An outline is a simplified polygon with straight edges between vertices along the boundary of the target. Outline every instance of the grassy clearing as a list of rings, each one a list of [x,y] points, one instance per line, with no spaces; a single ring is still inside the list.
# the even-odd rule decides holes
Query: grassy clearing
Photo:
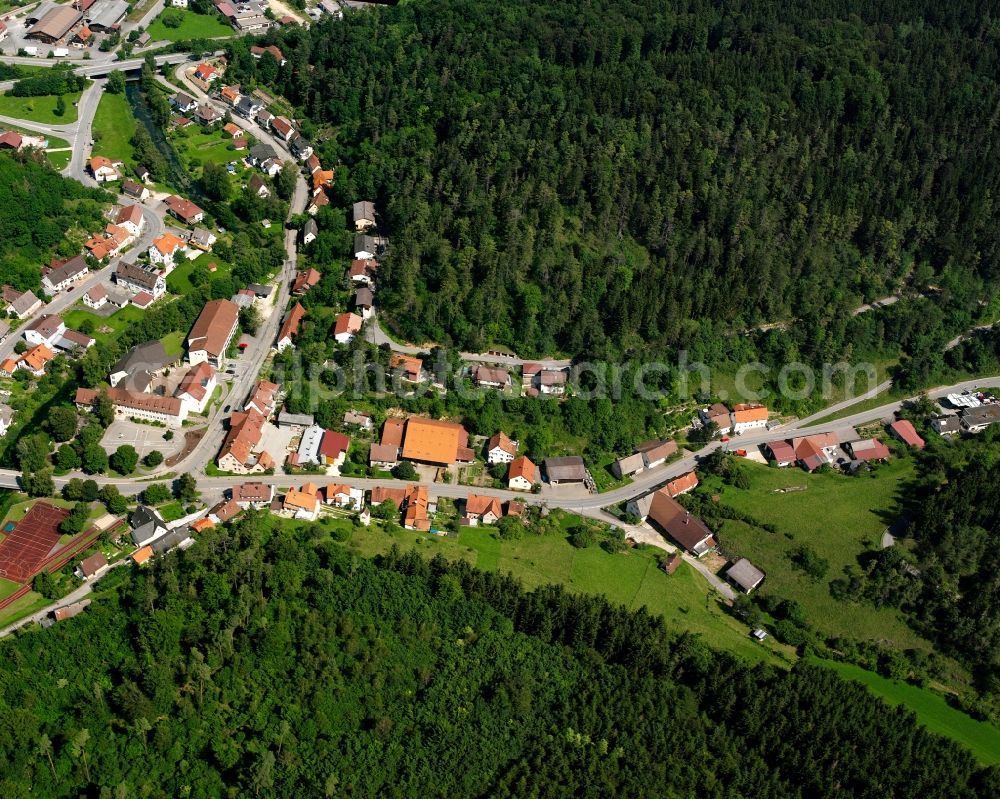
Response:
[[[0,600],[4,599],[19,590],[21,585],[5,578],[0,578]]]
[[[829,582],[841,576],[845,566],[855,565],[861,553],[878,547],[883,529],[892,521],[895,501],[913,475],[913,460],[899,457],[879,469],[874,476],[849,477],[834,473],[810,475],[796,469],[774,469],[751,463],[744,464],[751,481],[748,491],[725,486],[716,477],[705,480],[710,492],[720,494],[723,503],[747,513],[759,522],[774,524],[777,534],[740,522],[727,520],[718,534],[722,545],[734,556],[746,556],[768,575],[760,591],[799,601],[805,610],[809,623],[825,635],[877,641],[894,647],[927,649],[931,646],[908,627],[899,611],[833,600],[829,592]],[[829,570],[823,578],[816,581],[793,566],[788,554],[804,544],[829,561]]]
[[[359,555],[369,557],[386,551],[394,544],[403,549],[415,549],[430,558],[439,553],[451,560],[465,560],[484,570],[510,572],[530,589],[546,584],[560,583],[573,592],[605,595],[611,601],[635,609],[643,606],[663,616],[670,630],[698,633],[710,646],[735,652],[751,660],[788,663],[795,659],[793,650],[771,641],[761,645],[749,638],[747,628],[731,617],[720,605],[704,580],[685,563],[670,577],[658,568],[660,551],[645,547],[614,556],[595,546],[580,550],[572,546],[560,535],[528,536],[518,541],[501,541],[492,528],[463,528],[458,535],[445,538],[404,530],[390,531],[374,526],[354,529],[348,546]],[[566,524],[571,526],[579,520],[570,516]]]
[[[77,120],[77,109],[74,103],[79,102],[81,92],[62,95],[66,106],[65,113],[61,116],[56,115],[55,110],[58,97],[54,95],[47,95],[31,97],[19,97],[8,95],[0,95],[0,115],[36,122],[57,125],[71,124]]]
[[[81,307],[77,307],[71,310],[62,317],[67,327],[79,330],[84,321],[89,321],[93,326],[92,336],[97,340],[105,344],[116,341],[128,326],[142,318],[144,311],[134,306],[130,305],[117,311],[107,318],[100,317]]]
[[[65,151],[53,152],[46,152],[46,156],[53,169],[60,171],[64,170],[69,164],[73,153],[69,150],[63,150]]]
[[[203,253],[191,261],[185,260],[172,271],[167,277],[167,286],[169,291],[174,294],[185,294],[193,291],[195,287],[190,278],[193,272],[200,267],[208,268],[209,264],[216,263],[216,271],[210,273],[210,279],[215,280],[228,278],[232,270],[232,265],[222,260],[212,253]]]
[[[218,16],[198,14],[190,10],[172,9],[167,9],[156,18],[149,26],[148,31],[153,41],[181,41],[190,39],[230,37],[235,35],[233,28],[222,22]],[[168,27],[163,20],[171,18],[180,19],[181,23],[178,27]]]
[[[93,137],[95,141],[94,151],[109,158],[122,160],[127,166],[134,166],[132,148],[130,141],[138,125],[126,96],[104,92],[101,98],[93,123]]]
[[[33,613],[51,604],[52,601],[33,591],[29,591],[27,594],[12,603],[0,612],[0,627],[4,626]]]
[[[236,175],[232,176],[231,182],[234,192],[241,183],[239,175],[247,169],[242,162],[245,151],[238,151],[233,148],[233,139],[223,131],[221,122],[212,128],[204,129],[196,125],[172,132],[169,138],[170,142],[187,170],[193,178],[200,178],[203,164],[212,163],[224,166],[233,161],[236,165]]]
[[[158,508],[162,517],[165,522],[172,522],[182,518],[186,514],[183,506],[179,501],[175,501],[166,504]]]
[[[810,662],[830,668],[843,677],[862,683],[878,696],[892,705],[903,704],[915,713],[919,722],[934,732],[952,739],[969,749],[978,760],[987,765],[1000,765],[1000,729],[989,723],[975,720],[966,714],[948,705],[944,697],[932,691],[903,682],[889,679],[855,665],[811,657]]]
[[[183,331],[173,331],[160,340],[167,354],[173,356],[182,356],[184,349],[184,344],[187,334]]]

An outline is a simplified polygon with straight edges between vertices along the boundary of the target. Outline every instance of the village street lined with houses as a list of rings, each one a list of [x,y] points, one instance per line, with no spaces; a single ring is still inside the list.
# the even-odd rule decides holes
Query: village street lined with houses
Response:
[[[73,399],[81,415],[108,416],[102,445],[112,459],[124,447],[147,465],[135,476],[118,476],[71,468],[52,476],[53,490],[75,496],[82,480],[140,503],[121,517],[114,566],[131,559],[137,563],[196,541],[198,532],[254,509],[302,522],[352,517],[361,525],[388,524],[432,536],[460,536],[462,530],[543,516],[556,509],[596,523],[633,546],[648,545],[662,551],[661,568],[670,575],[685,561],[726,603],[755,590],[768,576],[747,558],[725,556],[713,531],[681,503],[700,483],[705,463],[721,454],[779,468],[859,472],[892,458],[886,439],[921,448],[924,442],[900,415],[909,399],[834,418],[890,390],[890,381],[803,418],[775,418],[765,405],[711,403],[690,409],[689,428],[649,441],[600,465],[567,453],[532,461],[508,429],[473,437],[461,422],[392,411],[378,429],[363,400],[334,427],[319,426],[313,413],[285,409],[292,390],[273,380],[275,358],[295,352],[300,326],[313,318],[302,300],[324,280],[339,280],[352,298],[334,317],[329,336],[342,348],[358,337],[391,353],[383,377],[407,395],[416,389],[446,392],[455,385],[539,402],[561,402],[580,393],[574,359],[561,357],[524,358],[510,351],[459,352],[457,375],[438,375],[437,345],[399,342],[386,332],[379,309],[380,262],[393,247],[376,202],[355,197],[344,226],[354,240],[342,278],[316,269],[307,253],[322,232],[315,218],[329,203],[337,166],[323,164],[294,121],[268,109],[274,98],[226,82],[226,59],[220,50],[197,62],[184,53],[156,56],[153,78],[171,106],[170,131],[220,130],[243,155],[225,168],[259,198],[270,198],[280,172],[294,171],[282,238],[284,261],[267,282],[235,286],[236,294],[204,303],[176,350],[153,340],[134,345],[114,364],[104,386],[78,388]],[[0,373],[9,377],[23,369],[40,378],[57,353],[75,359],[95,344],[92,326],[83,333],[64,323],[63,316],[80,319],[80,310],[108,319],[127,306],[143,311],[176,301],[171,275],[190,261],[207,259],[226,230],[212,226],[200,205],[153,182],[147,170],[104,155],[91,130],[113,70],[138,70],[145,61],[98,58],[76,68],[79,74],[95,78],[80,95],[75,122],[57,125],[0,116],[0,124],[66,140],[72,152],[62,174],[85,185],[118,192],[105,230],[94,234],[78,257],[42,267],[44,299],[5,287],[4,301],[19,323],[0,343]],[[974,434],[1000,419],[1000,408],[989,394],[966,393],[1000,386],[1000,379],[986,378],[927,393],[928,400],[942,400],[934,427],[943,435]],[[166,515],[147,489],[158,481],[177,481],[179,475],[195,478],[197,492],[186,491],[185,512]],[[25,473],[0,468],[0,487],[25,490]],[[285,55],[275,46],[251,48],[253,57],[284,63]],[[55,604],[76,606],[103,573]],[[896,295],[857,307],[855,316],[897,302]],[[12,132],[6,146],[20,151],[37,144]],[[26,579],[23,588],[0,600],[0,611],[30,588]],[[0,577],[18,573],[4,568],[4,544],[0,543]],[[4,431],[18,420],[7,411],[0,422]],[[258,318],[254,328],[244,332],[246,314]],[[17,526],[5,546],[18,548]],[[38,559],[36,570],[52,568]]]
[[[333,169],[326,172],[292,122],[268,112],[258,100],[224,84],[224,61],[216,59],[196,65],[178,59],[173,81],[156,74],[176,111],[214,122],[232,114],[234,135],[249,135],[259,144],[250,150],[251,184],[268,191],[257,170],[269,175],[298,162],[287,219],[306,213],[303,228],[287,227],[283,243],[287,258],[269,286],[251,286],[231,298],[210,301],[187,334],[185,362],[150,342],[127,353],[107,390],[79,389],[75,403],[86,412],[106,398],[121,421],[117,440],[138,445],[140,458],[152,450],[143,423],[180,429],[198,414],[196,437],[178,442],[179,452],[139,478],[92,477],[98,486],[112,486],[129,497],[150,481],[183,473],[196,475],[204,509],[186,515],[182,526],[165,522],[156,529],[164,537],[201,519],[224,523],[251,505],[307,521],[318,518],[325,508],[348,508],[369,524],[374,509],[391,502],[403,527],[434,533],[439,499],[462,507],[459,525],[493,524],[530,507],[559,508],[617,527],[632,541],[679,553],[729,601],[735,590],[700,561],[716,545],[709,530],[674,499],[698,486],[697,468],[710,453],[720,450],[781,467],[798,464],[810,472],[826,464],[853,470],[890,457],[888,449],[876,439],[860,439],[854,429],[874,420],[890,422],[905,403],[900,401],[831,422],[826,430],[814,434],[808,425],[858,402],[850,399],[802,420],[775,422],[761,405],[707,406],[691,419],[694,429],[712,429],[705,446],[680,450],[671,439],[649,441],[607,467],[622,484],[600,493],[588,466],[578,455],[531,462],[502,430],[486,443],[486,466],[506,465],[508,487],[459,485],[447,473],[476,463],[481,453],[460,423],[415,417],[387,419],[380,440],[371,441],[369,468],[385,477],[340,474],[352,440],[342,432],[318,427],[310,415],[285,412],[282,387],[258,376],[274,354],[292,348],[305,311],[299,301],[322,277],[314,268],[297,269],[299,240],[307,247],[318,235],[312,216],[324,204]],[[68,329],[58,318],[80,302],[96,311],[111,303],[147,308],[166,294],[166,277],[187,258],[210,252],[218,235],[200,226],[205,212],[189,200],[145,188],[143,175],[127,176],[123,165],[92,150],[90,128],[107,79],[99,79],[82,94],[77,123],[48,127],[25,122],[23,128],[67,136],[74,151],[65,173],[88,186],[118,187],[122,191],[112,217],[133,225],[123,243],[112,243],[116,225],[87,244],[97,268],[82,260],[48,266],[50,295],[21,316],[23,337],[34,349],[14,358],[19,335],[9,334],[0,344],[0,369],[9,374],[22,367],[44,374],[44,357],[92,346],[95,339]],[[389,373],[414,386],[433,379],[424,365],[434,348],[396,342],[383,331],[377,313],[378,260],[391,245],[378,228],[378,208],[361,199],[353,207],[354,259],[345,278],[355,291],[353,308],[338,315],[332,334],[343,345],[362,329],[366,340],[393,351]],[[459,353],[474,386],[483,391],[513,392],[542,401],[558,401],[573,392],[571,358],[523,359],[512,353]],[[231,360],[242,308],[256,308],[262,320],[259,330],[240,339],[240,357]],[[929,393],[932,399],[1000,384],[987,379]],[[371,418],[351,411],[344,429],[371,433]],[[0,469],[0,486],[23,488],[20,472]],[[83,475],[72,472],[53,479],[59,490]],[[266,493],[266,501],[239,502],[242,492]],[[403,462],[418,466],[405,480],[394,476]],[[764,575],[751,584],[737,581],[738,590],[752,591]],[[877,396],[890,386],[884,383],[861,399]],[[149,251],[149,266],[130,258]],[[12,308],[30,300],[5,296]],[[975,430],[997,420],[987,413]],[[956,413],[955,430],[974,428],[962,422]],[[737,575],[754,568],[740,561]],[[182,380],[165,380],[173,370]],[[191,537],[172,535],[178,544]]]
[[[775,27],[772,8],[662,8],[652,0],[598,4],[419,0],[44,0],[0,11],[0,656],[6,666],[0,704],[18,723],[6,741],[0,778],[12,795],[523,795],[910,795],[986,799],[1000,776],[1000,631],[995,584],[1000,434],[1000,319],[989,111],[996,55],[979,21],[950,10],[795,7]]]

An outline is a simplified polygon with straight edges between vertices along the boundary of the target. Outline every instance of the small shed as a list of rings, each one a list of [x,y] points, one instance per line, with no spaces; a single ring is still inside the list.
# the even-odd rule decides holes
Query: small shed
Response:
[[[732,565],[726,573],[726,577],[728,581],[745,594],[749,594],[761,584],[765,577],[764,573],[745,558],[741,558]]]

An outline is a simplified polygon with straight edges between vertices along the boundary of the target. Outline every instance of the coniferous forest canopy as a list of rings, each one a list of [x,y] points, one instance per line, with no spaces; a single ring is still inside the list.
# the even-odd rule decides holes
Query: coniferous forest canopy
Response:
[[[542,796],[813,797],[965,799],[996,796],[1000,786],[996,769],[980,769],[965,750],[922,729],[907,711],[885,705],[860,686],[821,668],[799,665],[787,673],[713,652],[689,637],[667,638],[661,619],[548,587],[527,594],[510,577],[394,552],[377,562],[355,558],[321,529],[317,537],[280,527],[267,514],[255,514],[229,529],[210,530],[193,549],[171,553],[151,569],[108,576],[117,589],[70,622],[0,643],[0,751],[4,764],[0,792],[7,799],[81,796],[216,797],[225,796]]]
[[[337,163],[341,204],[364,197],[376,199],[393,248],[384,265],[379,298],[401,335],[475,348],[501,342],[526,353],[562,350],[573,354],[699,346],[711,349],[727,329],[796,316],[801,322],[790,332],[759,337],[757,348],[779,358],[837,357],[845,350],[899,343],[918,352],[933,334],[968,323],[997,288],[999,227],[994,199],[1000,186],[997,127],[1000,66],[996,13],[987,2],[752,0],[731,3],[442,0],[414,3],[268,35],[281,45],[289,63],[250,59],[247,42],[232,43],[229,79],[259,81],[286,95],[308,121],[326,162]],[[930,296],[880,318],[851,319],[850,309],[904,287]]]

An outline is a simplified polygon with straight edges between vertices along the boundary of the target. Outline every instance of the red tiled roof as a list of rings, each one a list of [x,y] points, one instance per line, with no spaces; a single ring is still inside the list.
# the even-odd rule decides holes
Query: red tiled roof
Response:
[[[351,440],[345,435],[336,431],[326,430],[321,440],[318,454],[325,457],[336,459],[343,453],[347,451]]]
[[[508,481],[518,477],[522,477],[532,484],[536,482],[536,467],[534,463],[524,455],[513,460],[510,464],[508,470]]]

